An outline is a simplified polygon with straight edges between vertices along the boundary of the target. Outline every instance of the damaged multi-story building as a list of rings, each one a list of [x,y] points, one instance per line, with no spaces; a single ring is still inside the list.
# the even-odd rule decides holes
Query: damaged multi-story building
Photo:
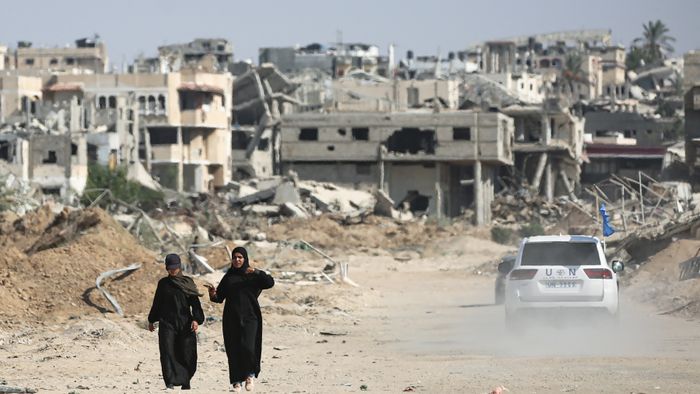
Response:
[[[0,77],[0,164],[3,173],[9,173],[25,181],[30,181],[36,185],[46,194],[59,195],[66,198],[81,194],[87,182],[87,147],[85,133],[72,133],[62,127],[64,119],[50,118],[50,122],[37,122],[37,119],[44,119],[47,111],[41,77],[37,77],[18,75],[15,71]]]
[[[338,43],[331,46],[325,46],[316,42],[303,47],[265,47],[259,49],[259,64],[274,63],[282,73],[296,74],[306,69],[317,69],[334,78],[345,76],[350,69],[360,69],[370,73],[380,73],[384,75],[388,74],[389,57],[379,56],[379,49],[376,45],[360,43]]]
[[[232,44],[228,40],[221,38],[199,38],[187,43],[165,45],[158,47],[158,57],[138,58],[132,66],[134,72],[141,73],[159,73],[178,72],[184,69],[198,69],[208,72],[223,72],[230,71],[234,61]]]
[[[639,171],[658,179],[662,172],[668,144],[673,141],[674,136],[672,131],[676,123],[671,119],[658,119],[653,116],[646,116],[634,111],[629,111],[621,109],[615,112],[601,111],[590,111],[585,114],[585,151],[588,162],[583,165],[582,182],[587,183],[595,183],[603,180],[614,174],[625,176],[637,176]]]
[[[513,118],[515,130],[514,157],[514,171],[508,170],[502,175],[519,179],[515,183],[524,183],[537,193],[544,195],[549,200],[558,195],[574,195],[580,180],[580,168],[583,158],[583,143],[584,123],[582,119],[573,113],[556,98],[550,98],[541,105],[513,105],[500,109],[503,113]]]
[[[14,131],[0,133],[0,165],[3,173],[9,173],[26,181],[30,181],[39,187],[43,193],[69,198],[83,193],[87,182],[88,172],[87,152],[85,136],[81,134],[53,134],[42,130]]]
[[[293,83],[273,65],[268,63],[252,69],[233,80],[233,104],[232,109],[233,121],[231,142],[233,173],[235,179],[251,177],[264,177],[279,173],[280,151],[279,125],[281,115],[291,113],[300,102],[291,96],[299,85]]]
[[[109,61],[105,44],[96,36],[92,38],[82,38],[75,41],[75,46],[59,47],[33,47],[32,42],[24,41],[18,42],[14,55],[14,61],[10,68],[23,73],[56,72],[81,73],[106,73],[109,68]]]
[[[392,198],[398,208],[407,207],[413,211],[438,216],[456,216],[467,209],[474,209],[476,222],[481,224],[490,220],[490,204],[494,195],[495,177],[501,167],[513,164],[513,120],[503,114],[476,111],[417,112],[385,112],[309,114],[292,114],[283,116],[281,130],[281,165],[283,173],[293,169],[303,179],[332,182],[362,189],[383,190]]]
[[[684,85],[683,83],[684,95],[685,129],[685,150],[686,162],[692,176],[697,179],[700,167],[700,65],[700,51],[692,51],[684,55]]]

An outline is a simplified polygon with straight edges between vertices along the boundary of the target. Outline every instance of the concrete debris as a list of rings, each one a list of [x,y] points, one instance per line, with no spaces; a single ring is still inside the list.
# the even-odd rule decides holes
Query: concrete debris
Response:
[[[363,211],[373,211],[376,201],[375,197],[370,193],[358,190],[347,189],[328,183],[323,183],[306,181],[300,182],[299,187],[303,194],[308,195],[317,204],[318,208],[325,212],[340,212],[347,213],[358,210]]]
[[[288,202],[284,202],[280,208],[280,212],[286,216],[295,217],[297,218],[308,219],[310,216],[302,206]]]
[[[270,205],[254,204],[252,205],[247,205],[242,208],[243,212],[250,213],[263,216],[278,216],[280,213],[280,207],[275,205]]]
[[[276,205],[293,204],[301,204],[301,199],[298,191],[292,182],[284,182],[277,187],[275,191],[275,195],[272,203]]]
[[[7,210],[14,212],[19,216],[24,216],[27,212],[37,209],[42,203],[34,197],[36,193],[36,189],[30,185],[30,183],[23,180],[11,173],[6,172],[0,166],[0,173],[5,174],[0,176],[0,211]]]
[[[37,389],[30,388],[18,387],[4,385],[0,385],[0,393],[38,393]]]
[[[543,224],[555,224],[569,212],[568,200],[564,199],[548,202],[545,197],[537,195],[533,196],[528,193],[522,193],[518,195],[509,194],[497,196],[492,204],[493,219],[495,224],[500,225],[537,222]]]
[[[158,191],[162,190],[161,185],[156,181],[153,178],[148,172],[144,166],[140,162],[136,162],[129,165],[127,172],[127,179],[136,182],[145,187],[152,190]]]
[[[374,209],[374,213],[378,215],[389,217],[393,217],[397,212],[395,208],[394,209],[395,203],[384,190],[379,190],[375,193],[376,203]]]

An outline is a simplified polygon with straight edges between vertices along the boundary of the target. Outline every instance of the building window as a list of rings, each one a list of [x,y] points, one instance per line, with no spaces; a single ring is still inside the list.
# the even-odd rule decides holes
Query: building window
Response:
[[[150,113],[155,113],[156,107],[156,100],[154,96],[148,96],[148,101],[147,112]]]
[[[75,58],[69,57],[64,59],[66,60],[65,61],[66,65],[74,65],[75,63]]]
[[[167,128],[154,128],[149,130],[150,140],[151,145],[169,145],[178,143],[177,138],[177,132],[175,129]]]
[[[49,64],[52,65],[57,65],[58,63],[58,59],[54,58],[51,58]]]
[[[453,140],[471,140],[471,131],[469,127],[454,127],[453,130]]]
[[[407,88],[407,103],[408,107],[412,108],[419,107],[421,103],[420,104],[419,96],[419,92],[418,88],[414,87],[411,87]]]
[[[302,128],[299,135],[299,140],[302,141],[317,141],[318,139],[318,129],[316,128]]]
[[[29,66],[33,66],[34,64],[34,59],[32,58],[29,58],[25,59],[25,65]]]
[[[371,175],[371,168],[369,164],[356,164],[356,174],[359,175]]]
[[[108,101],[108,107],[112,109],[116,109],[117,105],[117,101],[115,96],[109,96]]]
[[[247,147],[250,141],[250,137],[246,133],[242,131],[234,131],[232,134],[232,150],[243,150],[247,149]]]
[[[107,108],[106,103],[106,97],[102,96],[101,95],[98,99],[98,109],[105,109]]]
[[[71,147],[71,154],[72,156],[76,156],[78,152],[78,148],[77,144],[73,144],[72,142]]]
[[[352,128],[352,134],[353,140],[361,140],[368,141],[369,139],[369,128]]]
[[[47,152],[47,157],[45,157],[42,161],[43,164],[46,164],[57,163],[57,159],[56,152],[51,150]]]
[[[165,112],[166,107],[164,95],[159,95],[158,98],[158,110],[162,112]]]
[[[139,96],[138,99],[139,112],[143,114],[146,110],[146,98],[143,96]]]
[[[261,140],[260,138],[257,148],[257,150],[262,151],[267,151],[269,147],[269,138],[262,138]]]

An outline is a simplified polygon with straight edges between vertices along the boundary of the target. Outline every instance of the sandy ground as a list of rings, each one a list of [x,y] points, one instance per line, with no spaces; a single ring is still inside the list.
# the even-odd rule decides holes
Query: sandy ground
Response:
[[[400,262],[381,250],[333,256],[350,264],[350,275],[361,287],[313,282],[294,283],[282,281],[260,298],[265,320],[262,372],[255,392],[296,393],[375,392],[485,393],[501,384],[514,393],[612,393],[690,393],[700,388],[700,374],[696,373],[700,355],[700,322],[659,314],[656,308],[635,302],[623,291],[622,314],[617,326],[555,322],[519,334],[505,331],[503,307],[493,305],[493,273],[476,273],[477,268],[507,252],[510,248],[469,237],[451,238],[422,253],[403,253],[412,260]],[[146,331],[144,313],[121,318],[111,313],[88,315],[42,326],[29,325],[0,330],[0,384],[35,388],[44,393],[104,393],[162,392],[156,333]],[[200,329],[198,371],[193,380],[193,392],[207,393],[224,392],[228,389],[226,360],[221,333],[220,308],[205,301],[205,311],[213,318]]]

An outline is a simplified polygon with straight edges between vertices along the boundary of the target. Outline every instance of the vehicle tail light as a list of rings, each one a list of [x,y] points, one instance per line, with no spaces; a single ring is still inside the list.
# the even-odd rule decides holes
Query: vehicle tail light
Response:
[[[512,271],[509,276],[510,280],[528,280],[533,278],[537,272],[537,269],[518,269]]]
[[[613,277],[612,271],[608,269],[604,268],[588,268],[584,269],[584,271],[589,278],[592,279],[612,279]]]

